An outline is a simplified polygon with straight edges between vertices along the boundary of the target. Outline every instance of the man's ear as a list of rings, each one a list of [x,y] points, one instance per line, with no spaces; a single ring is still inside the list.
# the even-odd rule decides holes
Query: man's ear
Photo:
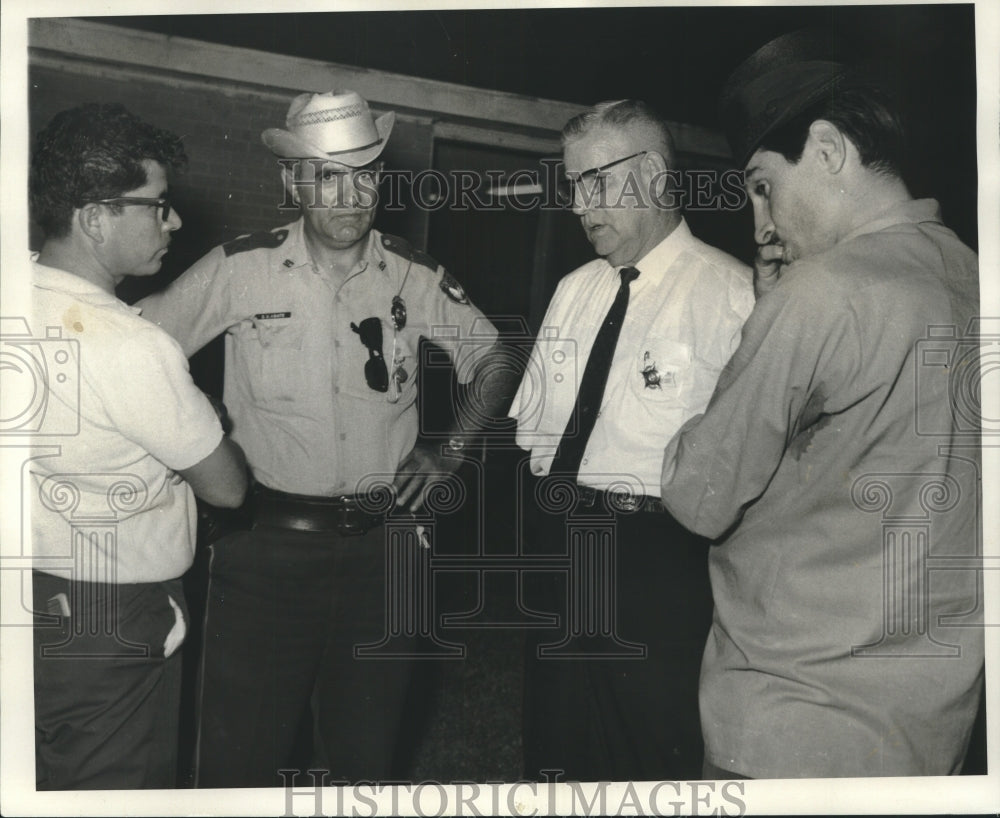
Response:
[[[848,147],[846,138],[843,134],[835,125],[828,121],[820,119],[813,122],[810,126],[807,141],[806,150],[810,150],[824,168],[831,174],[837,174],[842,170],[848,154]]]
[[[645,176],[645,184],[655,183],[651,193],[659,202],[664,199],[668,181],[667,174],[668,167],[665,159],[662,154],[657,151],[649,151],[642,158],[642,166]]]
[[[295,205],[300,205],[300,197],[294,181],[294,171],[283,163],[281,173],[282,183],[289,197]]]
[[[105,240],[105,232],[106,226],[105,217],[106,213],[98,203],[86,203],[76,211],[76,220],[82,232],[96,244],[102,244]]]

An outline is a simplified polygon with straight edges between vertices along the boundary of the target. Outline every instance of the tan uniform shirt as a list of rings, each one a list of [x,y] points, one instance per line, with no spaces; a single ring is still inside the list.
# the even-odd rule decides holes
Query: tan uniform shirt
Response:
[[[233,421],[232,438],[243,447],[256,479],[270,488],[306,495],[352,494],[375,482],[391,480],[399,463],[414,445],[418,429],[417,393],[418,345],[421,337],[428,337],[452,355],[459,381],[469,381],[474,354],[494,344],[497,330],[468,300],[460,286],[427,255],[410,247],[406,241],[371,230],[362,262],[342,281],[335,281],[310,259],[301,220],[273,231],[245,236],[211,250],[167,289],[140,302],[144,315],[174,336],[190,356],[224,330],[226,339],[224,400]],[[383,354],[390,371],[402,377],[398,397],[391,383],[388,393],[374,391],[366,382],[365,365],[371,355],[351,326],[373,316],[380,319],[383,331]],[[393,299],[397,294],[406,302],[406,327],[395,332],[389,317]]]

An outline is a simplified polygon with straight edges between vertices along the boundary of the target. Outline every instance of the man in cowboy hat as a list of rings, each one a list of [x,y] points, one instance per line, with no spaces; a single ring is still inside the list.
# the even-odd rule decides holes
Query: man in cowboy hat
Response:
[[[723,119],[753,207],[761,293],[705,413],[688,422],[666,448],[662,474],[662,502],[689,529],[717,540],[709,560],[716,611],[701,670],[700,709],[706,748],[705,777],[801,777],[951,774],[961,769],[981,693],[984,649],[977,564],[978,407],[952,401],[976,390],[978,337],[963,338],[978,307],[977,257],[941,221],[936,201],[913,199],[900,175],[903,129],[890,100],[834,54],[823,37],[797,33],[780,37],[756,53],[732,75],[723,96]]]
[[[355,646],[378,644],[387,633],[385,504],[372,491],[394,482],[397,510],[417,511],[428,481],[456,470],[476,430],[457,427],[445,447],[417,441],[418,343],[429,336],[452,354],[459,382],[472,382],[480,419],[502,414],[503,379],[482,376],[497,333],[452,277],[424,252],[373,228],[382,153],[393,127],[393,112],[374,118],[365,100],[351,91],[299,95],[291,104],[284,129],[265,129],[262,142],[280,159],[286,195],[300,211],[298,220],[271,231],[244,236],[211,251],[163,292],[143,301],[144,313],[174,335],[190,355],[220,333],[226,332],[225,400],[233,422],[233,437],[244,446],[256,483],[248,503],[251,527],[213,543],[199,709],[197,785],[206,787],[275,785],[288,763],[300,724],[312,701],[315,756],[311,766],[328,769],[332,781],[384,780],[396,775],[393,754],[411,667],[409,658],[356,659]]]

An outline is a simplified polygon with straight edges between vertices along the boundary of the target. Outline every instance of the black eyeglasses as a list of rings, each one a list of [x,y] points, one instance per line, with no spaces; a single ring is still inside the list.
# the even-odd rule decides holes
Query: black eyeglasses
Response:
[[[559,180],[556,190],[557,203],[564,207],[574,207],[578,188],[581,192],[581,197],[585,208],[593,205],[602,206],[608,204],[605,200],[607,171],[614,167],[637,157],[645,155],[651,151],[643,150],[600,166],[588,169],[569,178]]]
[[[141,197],[116,197],[102,200],[95,200],[94,203],[113,205],[142,205],[153,206],[159,208],[162,221],[166,222],[169,218],[172,207],[170,199],[166,197],[153,198]]]
[[[371,389],[381,392],[387,392],[389,380],[387,367],[382,350],[383,338],[381,319],[374,316],[365,319],[358,325],[352,322],[351,326],[352,330],[359,334],[360,340],[369,351],[369,360],[365,362],[364,371],[367,384]]]

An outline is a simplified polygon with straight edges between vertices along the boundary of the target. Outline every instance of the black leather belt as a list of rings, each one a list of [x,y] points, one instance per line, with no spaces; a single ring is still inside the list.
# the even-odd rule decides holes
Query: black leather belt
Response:
[[[248,503],[252,525],[309,532],[334,532],[343,536],[361,535],[385,523],[385,514],[372,513],[364,509],[365,497],[357,495],[327,497],[291,494],[275,490],[258,484],[253,489]],[[369,507],[381,505],[381,503],[368,503]]]
[[[667,513],[666,509],[659,498],[622,492],[609,492],[592,488],[587,486],[577,485],[578,499],[577,508],[592,508],[621,513],[649,512],[656,513]]]

